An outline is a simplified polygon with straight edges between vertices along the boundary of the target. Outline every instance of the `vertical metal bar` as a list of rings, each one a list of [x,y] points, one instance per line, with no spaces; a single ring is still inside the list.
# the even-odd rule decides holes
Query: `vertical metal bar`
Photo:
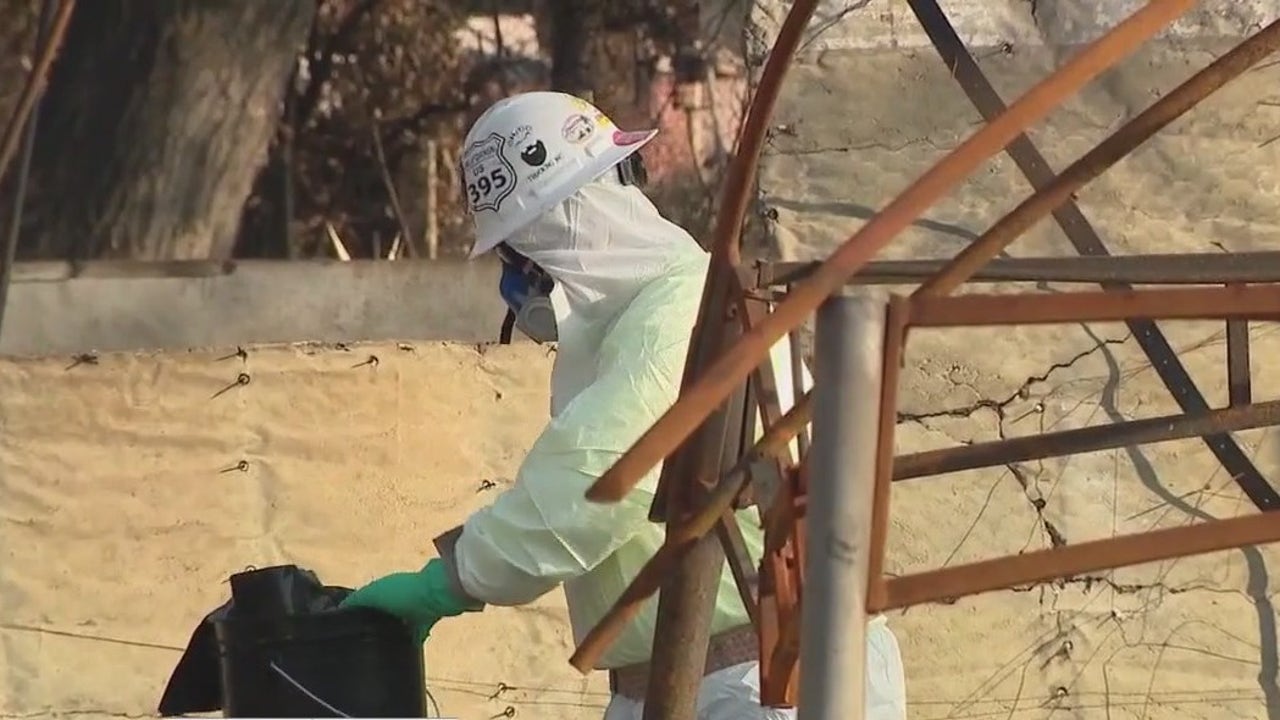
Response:
[[[877,453],[886,323],[886,301],[883,295],[864,290],[827,299],[818,311],[815,350],[815,400],[807,524],[807,552],[801,635],[799,720],[857,720],[865,716],[866,676],[866,610]]]
[[[748,385],[751,391],[749,403],[759,413],[748,422],[747,430],[751,439],[745,444],[748,448],[753,445],[756,431],[756,416],[768,427],[777,423],[784,414],[780,405],[778,393],[778,383],[771,357],[767,357],[752,374]],[[745,488],[739,499],[743,502],[736,507],[745,507],[757,498],[768,498],[780,482],[787,463],[782,455],[773,462],[771,469],[759,468],[752,470],[752,483]],[[742,294],[734,311],[741,313],[745,320],[745,329],[749,329],[759,322],[768,312],[768,304],[763,300],[745,295],[742,287],[736,287],[733,292]],[[763,521],[766,502],[760,506],[760,516]]]
[[[910,311],[910,301],[900,296],[891,296],[887,307],[881,383],[882,390],[879,402],[879,419],[876,454],[876,469],[869,558],[869,594],[872,606],[883,603],[885,587],[883,571],[890,515],[890,504],[893,473],[899,384]]]
[[[731,508],[725,511],[720,519],[716,524],[715,531],[732,573],[740,596],[753,626],[759,622],[759,577],[745,543],[745,539]]]
[[[1228,320],[1226,324],[1228,385],[1229,391],[1229,405],[1234,408],[1248,405],[1252,402],[1249,320]]]
[[[798,399],[807,391],[803,382],[804,360],[800,342],[801,338],[798,330],[792,330],[788,335],[791,369],[791,381],[793,389],[793,398]],[[802,427],[796,438],[797,442],[797,461],[806,456],[810,445],[808,428]]]
[[[802,536],[804,520],[798,516],[804,499],[798,496],[798,489],[804,484],[799,478],[808,472],[807,466],[803,464],[789,469],[764,518],[765,555],[762,561],[762,577],[768,577],[770,593],[768,607],[773,619],[766,632],[763,623],[760,634],[760,702],[766,707],[795,707],[798,701],[798,665],[800,645],[800,614],[803,550]],[[761,612],[765,618],[766,599],[762,589]]]
[[[734,512],[730,509],[723,512],[716,526],[716,536],[722,547],[726,562],[733,576],[746,610],[753,624],[757,616],[756,573]],[[756,427],[757,409],[755,405],[755,382],[748,381],[742,390],[734,394],[729,410],[736,421],[726,428],[727,433],[721,457],[720,482],[725,482],[725,473],[753,448]]]

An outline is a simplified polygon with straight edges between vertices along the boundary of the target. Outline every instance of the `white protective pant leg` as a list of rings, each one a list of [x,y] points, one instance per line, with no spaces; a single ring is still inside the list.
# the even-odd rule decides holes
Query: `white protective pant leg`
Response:
[[[793,709],[772,709],[759,706],[759,662],[750,662],[723,669],[706,676],[701,684],[697,701],[697,720],[795,720],[797,711]],[[899,648],[895,637],[882,616],[869,621],[867,633],[867,707],[865,720],[906,720],[905,682]],[[603,720],[642,720],[644,703],[615,694],[607,707]]]

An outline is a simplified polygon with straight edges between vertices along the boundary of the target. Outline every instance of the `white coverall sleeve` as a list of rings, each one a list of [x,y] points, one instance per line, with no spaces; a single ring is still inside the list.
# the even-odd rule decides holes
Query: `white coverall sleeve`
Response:
[[[583,494],[672,404],[677,394],[688,342],[672,341],[648,322],[630,357],[621,355],[555,417],[539,436],[519,469],[515,483],[491,504],[468,517],[454,551],[459,583],[472,598],[494,605],[525,605],[563,582],[590,572],[650,522],[647,518],[661,464],[653,469],[619,504],[590,503]]]

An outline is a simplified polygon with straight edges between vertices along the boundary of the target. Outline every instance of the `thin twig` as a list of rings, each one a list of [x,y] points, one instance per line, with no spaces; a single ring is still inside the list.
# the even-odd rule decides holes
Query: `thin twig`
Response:
[[[75,4],[73,0],[66,0],[60,3],[55,14],[51,12],[51,5],[58,0],[43,0],[40,11],[35,50],[39,58],[32,70],[22,96],[5,131],[3,149],[0,153],[0,181],[2,181],[10,161],[18,148],[18,137],[23,136],[22,156],[14,188],[12,212],[0,256],[0,324],[6,313],[12,272],[21,232],[22,220],[36,136],[39,113],[39,101],[53,60],[63,42]]]
[[[325,227],[326,233],[336,254],[341,261],[350,261],[352,258],[344,243],[330,222],[326,222]]]
[[[494,30],[495,55],[501,59],[505,54],[505,46],[501,24],[501,8],[500,3],[495,0],[491,3],[492,19]]]
[[[438,166],[440,154],[437,142],[433,140],[428,140],[424,143],[427,158],[424,205],[424,243],[428,259],[435,260],[439,253],[439,215]]]
[[[32,111],[47,81],[48,74],[61,46],[75,6],[75,0],[63,0],[59,5],[48,39],[35,62],[20,96],[18,103],[5,128],[0,148],[0,180],[4,177],[18,146],[18,141]]]
[[[388,193],[389,198],[401,235],[405,238],[412,237],[400,200],[389,170],[380,136],[380,126],[376,118],[371,118],[371,133],[376,156],[382,181]],[[405,243],[411,257],[419,256],[418,249],[412,246],[412,243]]]

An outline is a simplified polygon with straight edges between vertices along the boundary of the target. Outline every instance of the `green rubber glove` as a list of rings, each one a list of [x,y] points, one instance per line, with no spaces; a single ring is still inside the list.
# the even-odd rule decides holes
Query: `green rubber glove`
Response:
[[[424,642],[435,624],[442,618],[455,616],[478,608],[471,606],[453,591],[445,563],[438,558],[430,560],[420,571],[394,573],[375,580],[354,591],[341,603],[340,607],[364,607],[376,609],[398,617],[413,627],[419,642]]]

